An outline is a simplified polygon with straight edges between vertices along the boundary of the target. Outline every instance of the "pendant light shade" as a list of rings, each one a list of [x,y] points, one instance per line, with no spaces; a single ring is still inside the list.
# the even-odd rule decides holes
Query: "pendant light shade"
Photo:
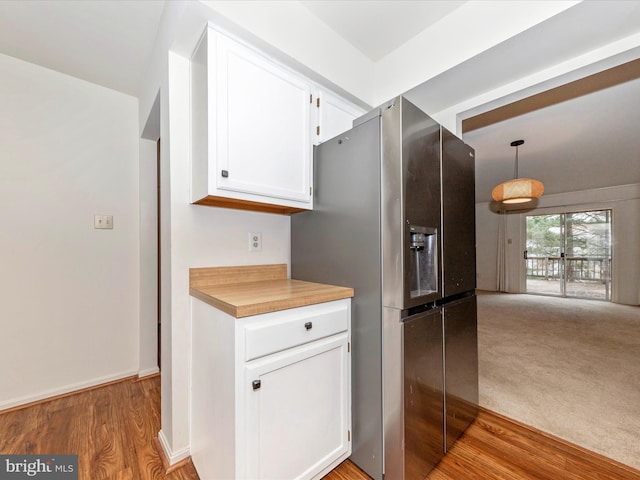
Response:
[[[510,145],[516,147],[516,151],[514,175],[514,179],[506,181],[496,186],[492,192],[492,197],[495,201],[507,204],[525,203],[537,198],[541,197],[544,191],[544,186],[540,181],[528,178],[518,178],[518,147],[524,143],[524,140],[516,140]]]
[[[492,198],[497,201],[507,204],[524,203],[530,201],[535,198],[539,198],[544,193],[544,185],[539,181],[534,179],[524,178],[519,178],[511,180],[505,181],[494,188],[492,192]]]

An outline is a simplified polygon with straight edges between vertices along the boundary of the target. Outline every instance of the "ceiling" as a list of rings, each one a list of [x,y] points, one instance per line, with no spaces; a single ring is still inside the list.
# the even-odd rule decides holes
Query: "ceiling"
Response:
[[[391,52],[465,3],[465,1],[441,0],[418,1],[410,0],[383,1],[377,0],[302,0],[300,3],[366,56],[374,62]]]
[[[585,190],[636,183],[640,183],[640,136],[637,129],[640,124],[640,79],[636,78],[623,83],[539,109],[474,130],[463,134],[463,139],[476,150],[477,174],[476,179],[477,201],[489,201],[490,190],[500,182],[514,177],[515,149],[509,145],[514,140],[522,139],[526,142],[519,149],[519,177],[536,178],[544,183],[546,194]]]
[[[520,176],[530,176],[543,181],[547,194],[640,182],[640,135],[636,132],[640,121],[640,80],[633,79],[626,82],[484,126],[464,134],[463,139],[476,149],[477,201],[488,201],[491,189],[495,184],[512,177],[515,154],[510,142],[517,139],[526,140],[519,152]],[[0,52],[131,95],[137,95],[147,69],[164,4],[163,0],[112,0],[108,1],[44,0],[1,0],[0,5]],[[577,55],[578,46],[584,51],[596,48],[599,42],[610,41],[611,35],[625,36],[637,31],[640,24],[640,2],[605,2],[618,7],[605,9],[596,26],[574,21],[573,31],[559,20],[555,34],[536,42],[525,32],[408,92],[409,98],[430,113],[454,105],[490,85],[504,84],[527,73],[528,64],[539,65],[548,57],[550,62],[563,54],[567,59]],[[374,62],[400,47],[411,38],[463,5],[464,1],[301,0],[301,4]],[[590,7],[603,2],[586,2]]]
[[[17,58],[131,95],[137,96],[148,66],[165,0],[147,0],[141,1],[129,0],[89,1],[67,0],[0,0],[0,53]]]

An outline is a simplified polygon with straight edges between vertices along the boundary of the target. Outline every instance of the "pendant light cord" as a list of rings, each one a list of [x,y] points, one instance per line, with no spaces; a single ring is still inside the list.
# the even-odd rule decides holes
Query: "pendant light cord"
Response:
[[[514,179],[518,179],[518,172],[519,150],[519,146],[525,144],[524,140],[516,140],[512,142],[511,141],[511,146],[516,148],[515,162],[514,173]]]

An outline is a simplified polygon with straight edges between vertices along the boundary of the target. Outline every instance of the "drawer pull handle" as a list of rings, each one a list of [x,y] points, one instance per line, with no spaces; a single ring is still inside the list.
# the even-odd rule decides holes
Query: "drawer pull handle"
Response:
[[[312,322],[306,322],[305,325],[304,324],[306,330],[308,330],[312,329]]]
[[[261,380],[254,380],[252,383],[253,390],[256,390],[261,388]]]

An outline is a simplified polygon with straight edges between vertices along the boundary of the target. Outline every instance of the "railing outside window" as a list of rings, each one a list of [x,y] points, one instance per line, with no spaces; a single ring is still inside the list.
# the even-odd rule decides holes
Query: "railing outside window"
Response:
[[[565,274],[568,281],[595,281],[604,283],[610,281],[610,273],[611,257],[565,257],[566,269]],[[561,273],[562,257],[534,257],[530,256],[526,258],[527,278],[561,279]]]

